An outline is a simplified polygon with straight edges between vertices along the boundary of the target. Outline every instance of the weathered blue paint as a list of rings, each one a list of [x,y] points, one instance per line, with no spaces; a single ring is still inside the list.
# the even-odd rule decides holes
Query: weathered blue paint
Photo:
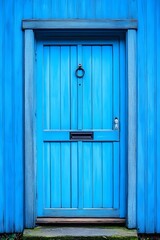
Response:
[[[137,20],[135,19],[128,19],[118,20],[120,19],[113,20],[109,19],[109,20],[100,19],[100,20],[80,19],[76,20],[74,19],[70,20],[70,18],[67,22],[67,28],[64,20],[55,19],[54,22],[52,18],[52,20],[23,20],[22,27],[24,29],[48,29],[46,30],[53,29],[72,29],[117,29],[137,29]]]
[[[36,139],[35,130],[35,105],[34,82],[34,70],[33,72],[34,66],[34,54],[35,56],[34,47],[34,35],[32,31],[28,29],[25,33],[25,43],[24,50],[25,56],[24,60],[25,66],[24,76],[26,80],[24,88],[25,104],[24,108],[25,112],[24,121],[25,148],[25,152],[24,159],[25,159],[24,164],[25,171],[24,178],[25,183],[31,179],[32,179],[32,183],[27,187],[26,183],[25,186],[25,203],[24,205],[26,214],[25,215],[25,226],[30,228],[33,224],[35,220],[35,214],[31,214],[31,212],[35,213],[34,207],[35,203],[34,205],[35,199],[31,196],[35,195],[35,191],[34,182],[36,177],[35,176],[35,162],[34,160],[36,152],[35,151],[35,137]],[[30,54],[25,54],[28,53]]]
[[[125,102],[125,98],[123,98],[124,102],[120,102],[120,94],[124,96],[124,87],[125,75],[120,79],[120,56],[124,59],[125,51],[120,48],[120,43],[124,41],[114,37],[109,36],[95,41],[89,39],[76,41],[73,39],[65,42],[65,36],[57,42],[53,41],[37,41],[36,60],[37,64],[36,71],[36,116],[37,155],[36,159],[37,165],[37,217],[49,216],[56,217],[105,217],[125,217],[125,207],[121,208],[122,203],[126,206],[125,184],[121,184],[125,174],[124,168],[126,164],[126,157],[120,158],[119,151],[119,143],[125,151],[125,142],[121,138],[124,134],[122,125],[120,134],[118,129],[114,129],[114,117],[120,118],[120,109],[124,114]],[[93,140],[71,140],[70,135],[72,131],[76,132],[93,131]],[[85,70],[85,74],[83,78],[77,78],[75,72],[80,62]],[[122,68],[121,71],[124,71],[124,60],[121,64]],[[120,174],[120,166],[123,173]],[[121,84],[121,93],[119,87]]]
[[[24,61],[23,56],[24,47],[23,38],[23,33],[21,29],[21,22],[23,18],[27,19],[34,18],[55,18],[104,19],[128,19],[133,18],[138,20],[137,43],[137,146],[137,159],[135,159],[137,163],[137,229],[141,232],[160,232],[160,193],[159,188],[160,184],[159,180],[160,164],[159,162],[160,154],[159,146],[160,142],[159,136],[160,128],[159,122],[160,112],[159,108],[160,104],[160,83],[159,79],[160,71],[160,48],[159,44],[160,40],[160,7],[159,0],[124,0],[123,5],[121,0],[98,0],[90,2],[86,0],[70,0],[69,2],[62,0],[57,1],[45,0],[28,0],[24,1],[20,0],[15,1],[11,0],[0,0],[0,68],[0,132],[1,136],[0,141],[0,174],[1,178],[0,185],[0,232],[22,231],[24,226],[24,163],[24,125],[23,121],[24,105],[24,78],[23,65]],[[74,146],[76,152],[76,142]]]
[[[127,93],[128,97],[128,129],[128,147],[127,145],[128,152],[127,156],[128,156],[127,160],[128,164],[128,181],[127,179],[128,185],[128,207],[127,212],[128,216],[127,221],[128,227],[133,228],[137,227],[136,226],[136,163],[136,154],[137,144],[136,146],[137,141],[136,136],[137,136],[136,129],[137,125],[136,124],[136,115],[137,95],[136,88],[137,84],[136,79],[136,72],[137,74],[136,67],[136,31],[134,30],[128,30],[127,35],[127,50],[126,48],[128,66],[127,71],[128,85],[128,89]],[[129,130],[132,129],[132,131]]]

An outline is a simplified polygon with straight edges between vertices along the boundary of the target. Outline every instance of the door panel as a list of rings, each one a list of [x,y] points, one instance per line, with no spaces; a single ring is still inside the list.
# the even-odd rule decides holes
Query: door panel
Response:
[[[43,63],[44,65],[42,75],[43,73],[43,80],[42,78],[44,89],[43,96],[44,106],[43,125],[45,130],[72,129],[77,129],[77,87],[75,83],[75,75],[73,71],[71,74],[71,69],[75,69],[77,66],[77,61],[76,46],[43,46],[43,55],[44,59]]]
[[[120,199],[125,202],[124,187],[121,183],[120,174],[120,167],[124,165],[125,159],[120,159],[120,143],[121,139],[119,129],[114,129],[114,118],[120,116],[120,103],[123,108],[119,98],[120,94],[119,85],[119,70],[120,60],[119,53],[120,49],[118,39],[101,43],[89,42],[73,42],[68,43],[60,42],[37,43],[37,80],[36,84],[37,88],[37,155],[37,217],[120,217],[125,215],[120,208],[121,204]],[[71,133],[88,133],[90,130],[94,139],[71,139]],[[77,78],[75,72],[80,63],[85,71],[84,78]]]
[[[87,71],[84,77],[83,86],[83,129],[112,129],[113,123],[113,78],[112,80],[113,62],[112,56],[113,46],[83,46],[83,66]],[[119,104],[118,99],[117,100],[117,104]]]

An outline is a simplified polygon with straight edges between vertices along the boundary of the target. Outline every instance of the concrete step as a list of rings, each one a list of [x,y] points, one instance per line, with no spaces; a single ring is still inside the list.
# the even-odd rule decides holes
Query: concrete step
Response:
[[[128,230],[127,228],[123,227],[119,227],[115,226],[111,227],[98,226],[86,227],[60,227],[44,226],[40,226],[33,229],[25,229],[23,234],[23,238],[24,240],[31,239],[50,239],[62,240],[60,239],[67,240],[84,240],[88,239],[97,240],[113,239],[117,239],[121,240],[122,239],[131,240],[138,239],[136,230]]]

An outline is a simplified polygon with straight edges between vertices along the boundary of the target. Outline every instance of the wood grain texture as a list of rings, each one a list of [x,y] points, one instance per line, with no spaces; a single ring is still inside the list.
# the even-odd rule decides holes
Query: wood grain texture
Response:
[[[2,23],[2,27],[0,29],[0,54],[1,52],[0,59],[0,99],[0,130],[1,134],[0,141],[0,174],[1,178],[0,185],[0,204],[1,208],[0,215],[0,232],[3,232],[5,228],[4,223],[5,220],[4,215],[5,198],[4,195],[4,156],[4,127],[3,129],[4,123],[4,85],[3,81],[4,73],[3,69],[4,67],[4,61],[2,60],[2,56],[4,53],[3,43],[4,39],[3,30],[4,32],[4,21],[3,23],[4,17],[4,11],[2,11],[2,13],[0,16],[0,22]],[[0,3],[0,9],[3,9],[3,5],[1,0]]]
[[[158,80],[160,75],[160,67],[159,69],[160,63],[160,44],[158,44],[160,41],[160,31],[156,30],[156,39],[157,39],[155,47],[156,59],[155,72],[156,70],[156,85],[157,91],[156,96],[156,100],[155,104],[157,113],[156,116],[156,127],[159,120],[160,112],[160,107],[159,109],[160,103],[160,81]],[[160,212],[160,190],[159,192],[160,180],[159,176],[160,168],[160,161],[155,161],[155,167],[156,185],[156,195],[155,199],[156,213],[156,228],[157,232],[160,232],[160,217],[158,213]],[[156,158],[157,160],[160,159],[160,153],[158,145],[159,147],[160,145],[160,133],[159,135],[160,130],[160,126],[158,124],[158,128],[156,132],[156,138],[155,136],[156,142]],[[159,12],[160,10],[160,6],[159,8],[157,8],[156,22],[155,24],[157,30],[157,28],[159,29],[160,20],[160,16]],[[158,1],[155,2],[158,3]]]
[[[119,130],[114,130],[113,121],[115,116],[119,117],[120,105],[123,110],[124,103],[120,103],[119,76],[119,62],[120,58],[119,53],[119,43],[118,38],[113,38],[102,41],[78,41],[73,38],[69,43],[65,40],[61,39],[57,42],[54,38],[51,42],[41,41],[37,42],[36,88],[37,104],[37,210],[37,217],[50,216],[51,217],[96,216],[118,217],[120,209],[120,174],[119,145],[120,137]],[[71,133],[84,134],[87,127],[93,135],[93,139],[71,139]],[[79,63],[82,63],[83,66],[90,78],[76,78],[75,71]],[[90,112],[90,118],[86,109],[87,104]],[[124,86],[124,78],[122,78],[120,83]],[[78,127],[72,132],[72,125]],[[72,105],[73,99],[78,101]],[[127,201],[122,196],[121,201]],[[74,156],[72,147],[74,142]],[[121,48],[121,54],[124,55],[124,53]]]
[[[4,44],[3,46],[5,54],[3,61],[4,61],[4,78],[6,79],[3,86],[4,88],[3,92],[4,106],[5,111],[4,112],[4,126],[3,124],[4,132],[4,151],[5,155],[4,168],[4,184],[5,188],[4,194],[5,198],[4,213],[5,217],[4,224],[6,231],[10,231],[9,230],[13,231],[14,229],[14,202],[15,200],[14,195],[15,197],[14,187],[11,187],[11,183],[15,185],[14,171],[15,167],[14,150],[13,142],[14,132],[13,123],[14,115],[14,111],[13,90],[14,82],[12,81],[13,77],[13,67],[12,63],[13,59],[13,50],[11,41],[8,39],[11,39],[13,33],[13,29],[9,24],[4,34]],[[9,2],[11,3],[7,2],[4,6],[4,24],[7,25],[9,21],[10,18],[8,12],[13,15],[13,1]],[[10,203],[10,199],[12,199],[12,206]],[[8,189],[10,189],[10,190],[8,195]]]
[[[23,120],[23,116],[24,104],[22,100],[24,96],[24,87],[23,83],[24,69],[24,64],[22,64],[23,52],[22,53],[23,45],[23,33],[19,29],[21,25],[21,20],[23,16],[23,13],[21,4],[21,0],[17,0],[14,4],[14,21],[13,46],[12,44],[13,52],[13,57],[12,64],[14,65],[13,70],[13,82],[14,82],[13,86],[14,94],[13,93],[14,99],[14,113],[15,111],[14,120],[14,152],[15,166],[14,170],[15,184],[15,189],[19,189],[15,193],[15,204],[14,225],[17,226],[16,232],[22,232],[24,224],[24,218],[22,218],[24,211],[24,176],[22,173],[24,170],[24,162],[22,156],[24,155],[24,151],[23,128],[24,125]]]
[[[23,20],[22,25],[22,29],[65,29],[63,28],[68,29],[66,28],[73,29],[137,29],[137,20],[133,19],[127,20],[129,19],[120,20],[122,19],[105,20],[101,20],[99,19],[95,20],[89,19],[91,20],[81,20],[83,19],[75,20],[76,19],[70,20],[70,19],[66,21],[67,20],[56,20],[58,19],[52,20],[38,20],[35,19],[31,20]]]
[[[34,150],[35,144],[34,140],[35,136],[34,127],[34,122],[33,120],[35,112],[34,105],[34,96],[33,92],[34,88],[33,84],[34,74],[34,38],[33,31],[28,29],[25,33],[25,184],[26,182],[25,189],[25,226],[29,228],[30,227],[34,226],[35,222],[35,215],[34,217],[35,210],[35,148]]]
[[[137,18],[138,23],[137,40],[137,126],[137,191],[137,227],[141,233],[149,233],[150,231],[160,233],[160,193],[159,188],[160,184],[159,179],[160,166],[159,162],[160,156],[159,121],[160,111],[159,113],[160,88],[159,79],[160,51],[159,47],[160,37],[160,33],[159,29],[160,23],[160,7],[159,0],[127,0],[122,1],[118,0],[113,1],[107,0],[92,1],[92,7],[88,0],[72,0],[68,1],[60,0],[56,1],[46,0],[15,0],[0,1],[0,26],[0,95],[1,99],[0,104],[0,141],[0,174],[1,178],[0,189],[0,232],[18,232],[22,231],[24,226],[23,222],[24,214],[23,208],[24,196],[24,108],[24,71],[23,73],[24,59],[23,54],[24,50],[24,46],[22,26],[22,19],[64,19],[120,19],[126,19]],[[6,180],[10,188],[10,172],[14,173],[14,177],[11,177],[13,191],[6,190]],[[150,188],[154,188],[151,195],[150,197]],[[4,93],[8,96],[8,101],[4,97]],[[9,205],[7,213],[5,215],[5,209]],[[154,221],[150,224],[151,219],[150,213]],[[12,147],[13,155],[9,152]],[[7,125],[5,125],[5,117],[7,120]],[[123,183],[128,182],[124,178]],[[9,69],[13,70],[12,75]],[[150,151],[148,148],[148,143],[150,146]],[[13,133],[11,138],[10,131]],[[16,213],[13,214],[13,208]],[[149,52],[147,48],[151,48]],[[155,49],[153,55],[152,50]],[[8,105],[10,101],[10,108]]]
[[[136,140],[136,114],[137,116],[136,107],[136,100],[137,102],[136,93],[136,83],[137,85],[136,78],[136,31],[134,30],[129,30],[127,34],[127,49],[128,69],[127,68],[128,76],[128,217],[127,219],[129,228],[135,228],[136,226],[136,163],[137,157],[136,153],[137,149]]]
[[[68,224],[93,224],[91,223],[96,224],[124,224],[126,220],[125,219],[113,218],[37,218],[36,221],[37,224]]]

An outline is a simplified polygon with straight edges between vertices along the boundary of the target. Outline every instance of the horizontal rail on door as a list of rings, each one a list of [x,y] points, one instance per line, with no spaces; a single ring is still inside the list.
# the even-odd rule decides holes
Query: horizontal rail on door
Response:
[[[118,142],[119,140],[119,131],[117,130],[98,131],[92,131],[93,135],[93,136],[92,140],[91,138],[86,139],[80,138],[82,139],[72,138],[70,137],[73,132],[73,131],[63,131],[59,130],[61,131],[43,131],[43,141],[46,142],[64,141],[66,142],[71,141],[90,141],[90,142],[94,141],[113,142]],[[88,131],[81,131],[82,134],[86,132]],[[77,132],[75,130],[74,133],[76,133]],[[80,132],[78,131],[77,131],[78,134]],[[90,130],[89,132],[91,132]]]
[[[110,208],[96,209],[72,209],[62,208],[64,209],[56,208],[58,209],[52,208],[48,208],[50,209],[44,208],[43,211],[43,217],[62,217],[89,217],[87,216],[92,217],[119,217],[120,215],[120,211],[117,209]]]

